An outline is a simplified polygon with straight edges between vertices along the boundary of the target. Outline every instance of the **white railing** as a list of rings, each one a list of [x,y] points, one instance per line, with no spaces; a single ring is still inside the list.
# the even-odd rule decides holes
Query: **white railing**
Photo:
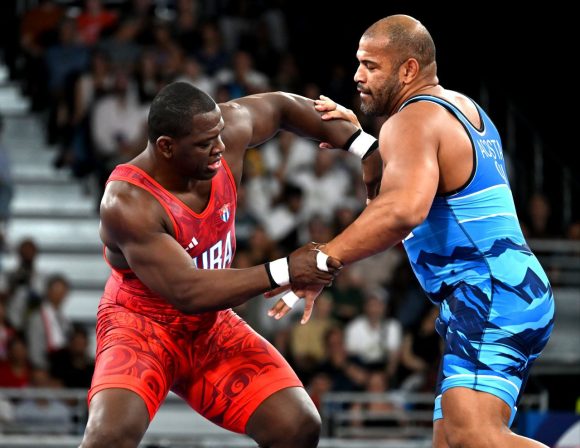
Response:
[[[324,435],[339,438],[350,438],[357,437],[405,440],[430,440],[432,436],[432,423],[434,395],[427,393],[407,393],[397,391],[382,393],[362,393],[354,392],[328,393],[323,398],[323,407],[322,411]],[[545,391],[539,394],[532,394],[524,395],[518,408],[520,411],[528,409],[536,409],[544,412],[548,410],[548,392]],[[359,406],[364,407],[372,403],[386,405],[392,409],[381,411],[361,411]]]

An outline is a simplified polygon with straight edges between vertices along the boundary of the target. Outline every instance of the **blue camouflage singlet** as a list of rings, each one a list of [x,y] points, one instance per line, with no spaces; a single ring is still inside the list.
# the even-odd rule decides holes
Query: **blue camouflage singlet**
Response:
[[[403,243],[416,276],[430,300],[440,306],[440,316],[437,322],[437,330],[446,343],[437,391],[438,397],[449,388],[460,386],[491,393],[502,399],[512,408],[516,405],[531,365],[546,344],[553,326],[554,304],[551,288],[545,273],[524,239],[519,224],[506,172],[501,143],[497,129],[482,109],[476,105],[481,121],[481,129],[476,129],[458,108],[447,101],[437,97],[423,95],[411,98],[402,105],[401,109],[416,101],[428,101],[441,105],[463,125],[473,145],[474,166],[470,180],[459,192],[436,196],[426,220],[412,231]],[[435,419],[443,417],[438,411],[436,403]]]

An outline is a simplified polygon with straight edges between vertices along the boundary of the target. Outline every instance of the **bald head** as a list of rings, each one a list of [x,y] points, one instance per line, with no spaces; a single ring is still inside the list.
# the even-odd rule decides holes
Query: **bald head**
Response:
[[[385,47],[395,51],[400,57],[400,63],[409,58],[415,58],[418,62],[422,69],[435,62],[435,46],[431,36],[426,28],[417,20],[409,16],[403,15],[392,15],[384,18],[376,22],[367,29],[363,34],[362,39],[366,38],[379,40],[384,38],[385,42]]]

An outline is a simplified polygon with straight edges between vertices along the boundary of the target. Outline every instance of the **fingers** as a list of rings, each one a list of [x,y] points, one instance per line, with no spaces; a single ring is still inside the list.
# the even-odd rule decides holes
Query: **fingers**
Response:
[[[334,149],[334,147],[328,143],[326,142],[322,142],[319,144],[319,148],[324,149]]]
[[[301,321],[301,324],[304,324],[308,322],[312,314],[313,309],[316,298],[321,294],[322,288],[310,285],[304,287],[302,291],[300,291],[305,301],[305,307]]]
[[[326,261],[326,263],[329,269],[329,273],[333,273],[333,275],[339,271],[343,266],[341,262],[337,259],[329,256]]]
[[[334,101],[327,97],[323,95],[320,95],[319,99],[315,100],[314,101],[315,105],[315,109],[320,112],[332,111],[336,109],[337,105]]]
[[[338,109],[334,110],[327,111],[320,117],[324,120],[341,119],[347,119],[346,114],[341,110]]]
[[[314,302],[317,296],[311,297],[313,298],[307,297],[305,300],[305,307],[301,321],[301,324],[306,324],[309,320],[312,314],[313,309],[314,305]]]
[[[269,317],[273,317],[277,320],[278,320],[285,316],[291,309],[282,299],[279,299],[275,305],[268,311],[268,315]]]

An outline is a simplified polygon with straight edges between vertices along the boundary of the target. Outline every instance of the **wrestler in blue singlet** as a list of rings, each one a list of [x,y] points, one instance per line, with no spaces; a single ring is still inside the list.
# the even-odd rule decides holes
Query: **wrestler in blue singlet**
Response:
[[[423,95],[410,98],[400,108],[417,101],[428,101],[441,105],[459,120],[469,135],[474,151],[472,176],[462,189],[442,196],[436,196],[427,219],[412,231],[404,241],[404,245],[417,278],[431,301],[440,306],[440,316],[437,322],[437,330],[446,343],[436,393],[434,420],[443,418],[441,407],[441,393],[458,386],[490,393],[505,401],[512,410],[510,425],[513,420],[517,403],[532,364],[546,344],[553,327],[554,305],[552,291],[546,275],[522,235],[506,173],[500,138],[496,128],[484,111],[476,105],[481,121],[481,129],[476,129],[456,106],[437,97]]]

